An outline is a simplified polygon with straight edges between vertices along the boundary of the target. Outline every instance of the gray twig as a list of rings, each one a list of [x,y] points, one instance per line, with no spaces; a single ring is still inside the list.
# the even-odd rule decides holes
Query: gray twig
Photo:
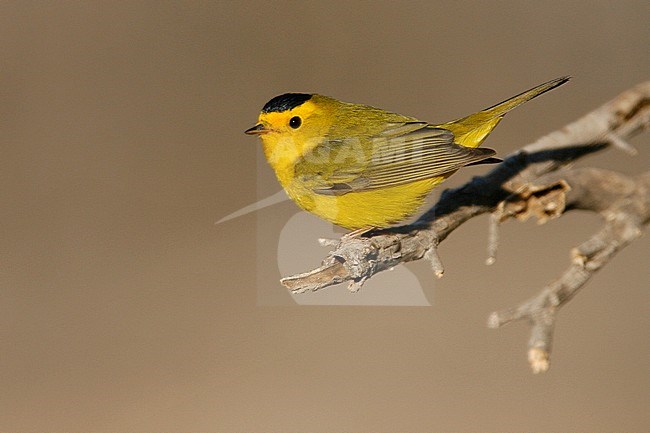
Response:
[[[491,212],[492,216],[488,261],[495,261],[498,238],[498,223],[509,218],[526,219],[534,215],[542,224],[574,208],[598,212],[606,220],[603,229],[573,251],[572,264],[562,276],[545,287],[538,295],[511,309],[491,314],[488,325],[498,327],[515,320],[528,319],[533,324],[529,344],[529,361],[534,372],[548,370],[554,322],[557,310],[575,294],[597,270],[605,266],[615,254],[639,236],[650,219],[650,171],[634,179],[619,173],[593,168],[569,169],[566,165],[586,155],[611,146],[632,154],[636,151],[626,141],[650,126],[650,82],[644,82],[625,92],[583,117],[543,137],[512,154],[485,176],[475,178],[459,188],[444,191],[439,201],[414,223],[375,232],[359,237],[344,237],[322,262],[321,266],[309,272],[284,278],[280,281],[294,293],[313,291],[348,281],[352,291],[359,290],[364,282],[375,274],[401,263],[426,258],[431,262],[435,274],[440,277],[444,271],[436,248],[450,233],[466,221],[480,214]]]

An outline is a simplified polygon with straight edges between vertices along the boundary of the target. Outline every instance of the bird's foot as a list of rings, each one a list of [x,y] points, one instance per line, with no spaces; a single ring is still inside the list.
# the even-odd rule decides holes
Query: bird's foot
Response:
[[[341,241],[360,237],[364,234],[376,229],[376,227],[368,226],[370,227],[363,227],[352,231],[342,236]]]

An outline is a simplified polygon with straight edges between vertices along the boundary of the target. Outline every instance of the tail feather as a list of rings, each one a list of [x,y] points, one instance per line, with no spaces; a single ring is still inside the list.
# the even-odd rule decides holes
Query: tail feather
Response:
[[[506,100],[467,117],[450,122],[440,126],[453,132],[457,143],[467,147],[478,147],[500,121],[504,115],[516,107],[536,97],[569,81],[570,76],[555,79],[539,85]]]
[[[506,100],[481,111],[490,117],[501,117],[516,107],[532,99],[569,81],[570,77],[566,76],[552,80],[534,87],[528,90]]]

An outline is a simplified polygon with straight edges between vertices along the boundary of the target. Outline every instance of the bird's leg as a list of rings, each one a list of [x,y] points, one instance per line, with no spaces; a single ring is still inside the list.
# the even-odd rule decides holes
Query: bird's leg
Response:
[[[368,227],[364,227],[357,229],[356,229],[342,236],[341,240],[344,240],[351,239],[359,237],[364,234],[373,230],[377,228],[372,226],[366,226]]]
[[[368,227],[364,227],[357,229],[345,234],[339,239],[319,238],[318,241],[321,246],[333,246],[337,245],[341,242],[352,239],[357,238],[366,233],[377,228],[369,225]]]

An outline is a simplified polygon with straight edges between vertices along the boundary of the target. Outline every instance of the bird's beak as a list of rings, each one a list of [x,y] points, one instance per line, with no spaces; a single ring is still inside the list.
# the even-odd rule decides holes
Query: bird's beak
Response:
[[[250,128],[245,131],[245,134],[252,135],[261,135],[270,132],[270,130],[265,128],[263,124],[260,123]]]

